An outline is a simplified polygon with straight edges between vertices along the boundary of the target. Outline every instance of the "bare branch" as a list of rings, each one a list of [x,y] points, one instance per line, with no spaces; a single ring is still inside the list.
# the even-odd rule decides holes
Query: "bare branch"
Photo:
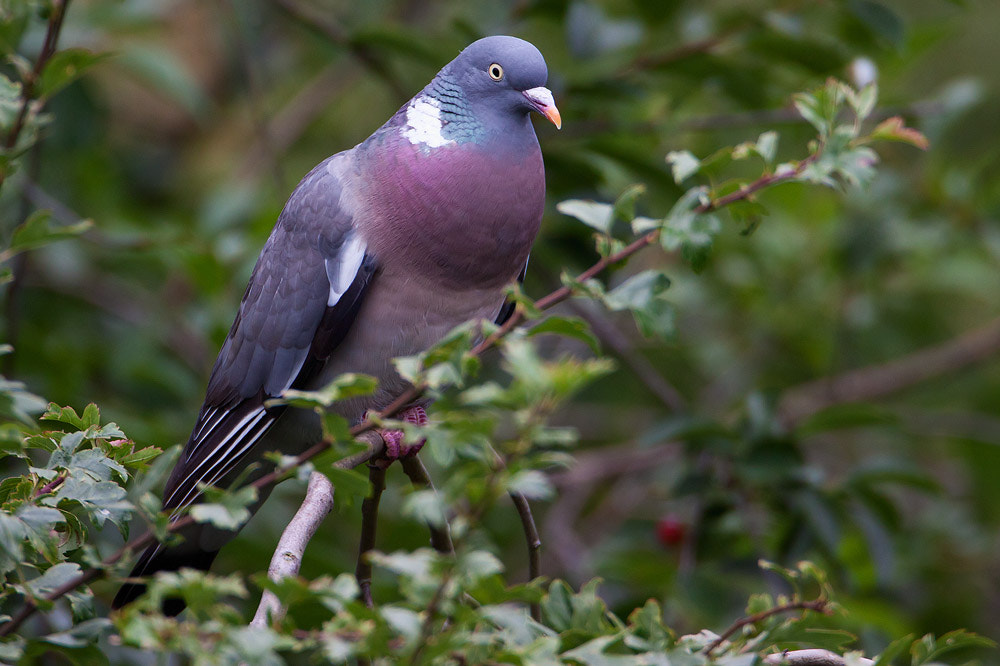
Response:
[[[930,379],[983,361],[1000,353],[1000,317],[988,323],[942,343],[924,348],[903,357],[880,364],[809,382],[787,392],[778,407],[779,417],[785,425],[791,427],[825,408],[839,404],[877,399],[892,394]]]
[[[286,577],[297,575],[300,569],[305,550],[320,525],[334,506],[334,488],[324,474],[314,471],[309,478],[306,494],[301,505],[283,532],[270,563],[268,574],[271,580],[278,581]],[[276,596],[269,591],[265,591],[250,626],[262,628],[282,618],[285,612]],[[366,442],[374,451],[384,445],[378,432],[373,430],[360,435],[359,439]]]
[[[847,660],[842,656],[830,651],[821,649],[805,649],[801,650],[787,650],[783,652],[767,655],[762,661],[769,666],[779,666],[783,665],[794,666],[846,666]],[[859,657],[850,663],[862,666],[873,666],[875,660]]]
[[[326,476],[319,472],[314,471],[310,476],[306,493],[301,505],[283,532],[270,563],[268,575],[271,580],[277,582],[287,577],[297,575],[300,569],[305,548],[323,520],[334,507],[333,488]],[[282,618],[285,612],[278,599],[271,591],[265,590],[250,627],[263,628]]]

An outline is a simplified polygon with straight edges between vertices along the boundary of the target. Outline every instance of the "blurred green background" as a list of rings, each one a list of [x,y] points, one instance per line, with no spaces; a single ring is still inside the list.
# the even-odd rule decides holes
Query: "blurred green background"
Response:
[[[18,257],[3,293],[3,341],[15,345],[3,371],[47,399],[81,408],[91,400],[141,444],[168,447],[185,441],[201,401],[208,370],[231,322],[254,260],[289,192],[314,163],[365,138],[473,38],[503,32],[531,40],[545,54],[565,128],[536,125],[547,164],[549,204],[525,288],[535,298],[558,286],[560,271],[583,269],[596,259],[588,229],[555,211],[555,202],[572,197],[611,200],[631,182],[647,185],[640,212],[663,216],[680,194],[663,156],[683,148],[701,157],[772,129],[780,132],[779,159],[802,158],[812,130],[797,118],[789,97],[832,76],[859,84],[874,78],[880,87],[880,117],[899,114],[931,139],[926,154],[901,144],[881,148],[880,176],[867,190],[843,193],[789,184],[760,197],[769,214],[752,236],[735,220],[718,236],[709,265],[697,276],[681,259],[650,249],[611,277],[611,283],[652,264],[669,266],[677,331],[668,339],[643,339],[630,319],[575,301],[562,310],[588,318],[620,369],[581,396],[558,417],[581,432],[577,467],[552,473],[559,496],[536,509],[543,533],[544,573],[577,583],[600,575],[604,597],[619,611],[657,597],[679,630],[722,629],[739,614],[748,593],[774,585],[755,562],[814,559],[828,569],[867,651],[878,650],[892,637],[965,627],[1000,640],[1000,122],[1000,4],[989,0],[810,1],[532,0],[493,2],[262,0],[73,0],[60,43],[113,54],[52,100],[45,138],[0,192],[0,229],[7,235],[31,209],[48,207],[63,224],[93,218],[96,227],[81,238]],[[262,570],[302,488],[283,488],[220,558],[218,571]],[[310,546],[304,574],[353,570],[359,527],[357,507],[339,507]],[[405,477],[393,469],[378,542],[382,550],[424,545],[425,528],[397,514]],[[504,505],[489,515],[489,529],[514,575],[526,568],[516,514]],[[44,27],[38,20],[18,49],[34,59]],[[547,351],[587,353],[565,341]],[[753,178],[753,166],[734,165],[737,173]],[[395,594],[384,579],[376,598]]]

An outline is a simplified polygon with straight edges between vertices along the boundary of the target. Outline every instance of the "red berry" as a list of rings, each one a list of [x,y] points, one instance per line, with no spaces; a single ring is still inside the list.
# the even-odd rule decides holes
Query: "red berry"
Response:
[[[686,530],[686,525],[674,516],[669,515],[662,518],[657,522],[656,531],[657,538],[664,547],[672,547],[676,546],[682,542],[685,536]]]

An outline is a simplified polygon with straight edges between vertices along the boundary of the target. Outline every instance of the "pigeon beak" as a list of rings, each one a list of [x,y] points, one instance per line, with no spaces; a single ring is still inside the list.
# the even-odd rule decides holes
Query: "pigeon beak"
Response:
[[[555,104],[551,91],[544,87],[537,87],[521,92],[535,110],[543,115],[557,127],[557,129],[561,129],[561,115]]]

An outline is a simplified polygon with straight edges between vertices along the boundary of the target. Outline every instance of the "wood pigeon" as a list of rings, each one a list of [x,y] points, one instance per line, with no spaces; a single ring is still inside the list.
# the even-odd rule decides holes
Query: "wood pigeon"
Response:
[[[315,411],[266,404],[287,389],[317,389],[344,372],[366,373],[379,379],[375,394],[339,402],[333,409],[355,423],[369,410],[383,408],[408,387],[390,361],[425,350],[458,324],[475,319],[504,320],[511,312],[504,302],[504,287],[523,274],[543,213],[545,187],[542,154],[528,114],[535,110],[560,127],[560,114],[546,85],[548,67],[533,44],[510,36],[492,36],[473,42],[364,142],[323,161],[303,178],[291,195],[257,261],[234,322],[211,372],[206,398],[189,439],[165,487],[164,509],[176,513],[199,499],[201,484],[226,487],[252,462],[262,463],[244,480],[246,484],[269,470],[261,455],[275,450],[294,456],[321,439],[321,426]],[[183,542],[172,546],[153,545],[143,553],[130,575],[135,578],[188,566],[207,571],[220,548],[237,533],[197,523],[181,531]],[[120,588],[112,607],[119,608],[139,596],[146,586],[129,582]],[[409,454],[398,432],[384,433],[388,460]],[[425,418],[422,405],[413,405],[398,417],[418,423]],[[179,600],[168,602],[166,612],[177,613],[184,607]],[[265,490],[253,510],[267,498]]]

